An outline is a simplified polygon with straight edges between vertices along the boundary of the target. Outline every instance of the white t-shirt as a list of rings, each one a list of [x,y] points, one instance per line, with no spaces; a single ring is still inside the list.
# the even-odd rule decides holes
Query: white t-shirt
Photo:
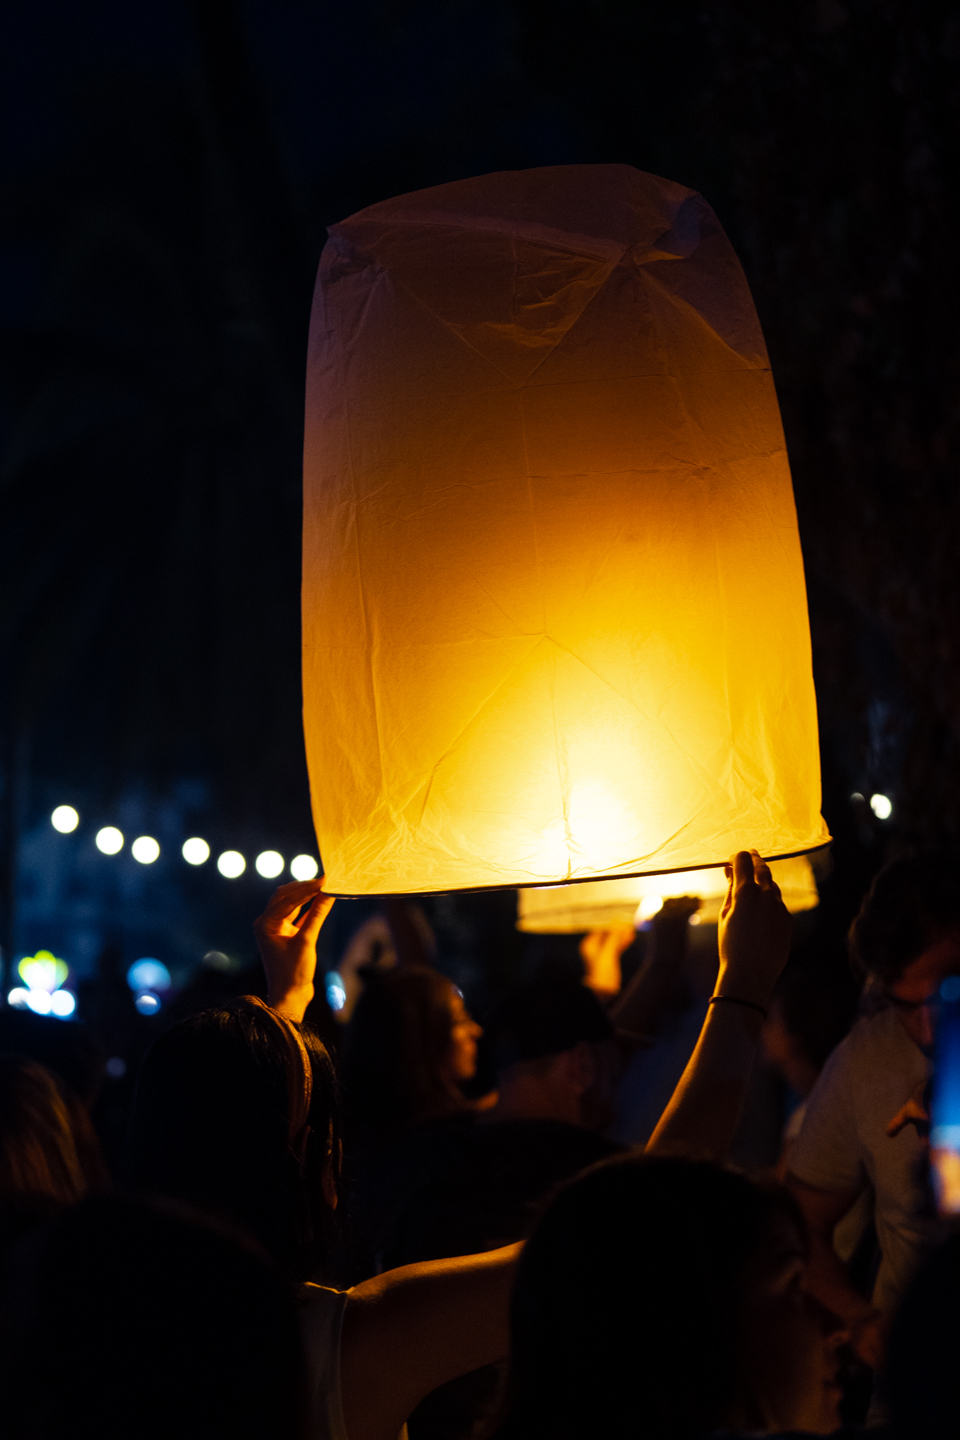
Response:
[[[303,1335],[310,1383],[311,1416],[309,1433],[314,1440],[348,1440],[343,1414],[340,1379],[341,1332],[347,1295],[343,1292],[308,1283],[302,1286],[301,1331]]]
[[[791,1149],[788,1167],[801,1181],[824,1190],[862,1190],[869,1182],[875,1193],[875,1223],[882,1258],[872,1301],[883,1312],[895,1306],[924,1254],[943,1237],[944,1229],[933,1213],[922,1181],[925,1147],[913,1125],[905,1126],[895,1138],[887,1137],[886,1126],[930,1072],[929,1062],[900,1024],[896,1010],[891,1008],[860,1020],[830,1056],[810,1095],[800,1132]]]

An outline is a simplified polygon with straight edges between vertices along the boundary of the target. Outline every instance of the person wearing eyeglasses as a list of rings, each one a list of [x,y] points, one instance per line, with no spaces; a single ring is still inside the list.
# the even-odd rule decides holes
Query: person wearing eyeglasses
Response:
[[[787,1182],[803,1210],[813,1238],[809,1284],[813,1294],[843,1319],[857,1355],[877,1371],[883,1360],[887,1334],[897,1303],[925,1255],[943,1236],[925,1184],[925,1142],[910,1118],[910,1105],[929,1079],[935,1038],[936,1000],[945,978],[960,973],[960,855],[950,850],[908,852],[892,861],[876,876],[848,936],[851,960],[867,981],[865,993],[878,999],[831,1054],[810,1096],[801,1129],[790,1153]],[[833,1247],[833,1232],[868,1186],[872,1187],[880,1264],[870,1296],[858,1292]]]

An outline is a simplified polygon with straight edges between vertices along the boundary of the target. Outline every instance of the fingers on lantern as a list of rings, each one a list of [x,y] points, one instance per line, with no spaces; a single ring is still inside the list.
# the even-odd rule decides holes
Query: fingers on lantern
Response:
[[[817,731],[803,571],[789,469],[769,362],[746,280],[713,211],[697,193],[622,165],[556,167],[483,176],[382,202],[333,227],[321,262],[310,336],[305,457],[303,606],[305,731],[315,822],[331,893],[365,894],[531,885],[715,865],[746,844],[780,857],[823,845]]]

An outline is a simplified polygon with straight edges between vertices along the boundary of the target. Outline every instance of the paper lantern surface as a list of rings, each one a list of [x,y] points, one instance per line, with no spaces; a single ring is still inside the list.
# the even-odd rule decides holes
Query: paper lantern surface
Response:
[[[701,921],[711,923],[717,920],[727,885],[723,869],[716,867],[652,876],[607,880],[555,887],[526,888],[519,891],[517,928],[523,932],[546,934],[571,933],[635,923],[642,903],[682,896],[699,896],[703,902],[698,914]],[[789,912],[799,913],[815,908],[820,902],[812,865],[805,855],[770,862],[771,872]]]
[[[321,262],[310,334],[304,479],[303,664],[305,735],[315,822],[330,891],[347,895],[539,884],[710,865],[749,845],[772,857],[823,845],[817,735],[803,569],[783,434],[765,347],[743,273],[711,209],[697,193],[623,165],[501,172],[378,203],[332,228]]]

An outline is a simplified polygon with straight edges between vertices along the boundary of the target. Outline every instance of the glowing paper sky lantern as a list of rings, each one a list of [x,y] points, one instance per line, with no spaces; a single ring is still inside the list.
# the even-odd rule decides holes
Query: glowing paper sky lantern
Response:
[[[654,913],[663,899],[692,895],[703,900],[698,916],[701,921],[716,922],[727,885],[722,867],[629,879],[617,879],[556,887],[523,889],[519,893],[517,929],[532,933],[572,933],[632,923]],[[788,909],[795,914],[816,907],[820,901],[812,867],[805,855],[771,862],[771,871]]]
[[[316,828],[331,892],[354,895],[522,885],[710,866],[746,844],[780,857],[823,845],[816,718],[803,571],[789,470],[769,362],[748,288],[734,253],[708,204],[693,191],[621,165],[555,167],[465,180],[377,204],[332,228],[320,269],[310,336],[305,457],[303,605],[305,734]]]

